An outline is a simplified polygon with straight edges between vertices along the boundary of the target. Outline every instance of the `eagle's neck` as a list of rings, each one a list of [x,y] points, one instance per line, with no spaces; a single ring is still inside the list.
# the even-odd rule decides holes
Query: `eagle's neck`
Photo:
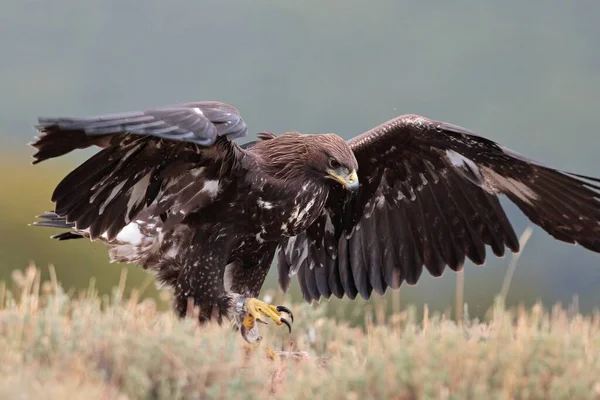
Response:
[[[279,239],[283,236],[294,236],[306,230],[320,215],[328,197],[330,186],[323,173],[319,173],[313,166],[315,161],[311,158],[306,135],[294,133],[288,133],[272,139],[257,143],[249,152],[252,156],[253,165],[248,166],[252,179],[252,186],[257,194],[255,200],[249,203],[257,205],[251,212],[261,222],[259,240]]]

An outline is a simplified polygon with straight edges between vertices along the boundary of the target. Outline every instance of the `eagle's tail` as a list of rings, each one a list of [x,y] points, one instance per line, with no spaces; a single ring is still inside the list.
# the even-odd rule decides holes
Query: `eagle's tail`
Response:
[[[41,220],[34,222],[30,225],[36,226],[40,226],[56,228],[69,229],[69,231],[58,234],[51,236],[51,238],[59,240],[65,240],[83,238],[83,235],[73,231],[72,228],[74,228],[74,223],[67,222],[66,217],[62,217],[54,212],[46,212],[36,217]]]

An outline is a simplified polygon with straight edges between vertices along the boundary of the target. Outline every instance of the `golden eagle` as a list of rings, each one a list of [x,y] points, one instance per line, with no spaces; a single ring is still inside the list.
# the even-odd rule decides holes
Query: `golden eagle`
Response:
[[[34,163],[92,146],[103,148],[60,181],[52,196],[56,210],[42,215],[37,225],[70,229],[53,237],[60,240],[85,237],[107,243],[112,260],[138,264],[156,273],[158,282],[174,289],[174,310],[183,317],[191,304],[200,308],[200,321],[234,319],[247,341],[261,340],[254,322],[266,317],[290,327],[291,313],[286,307],[269,305],[256,299],[278,250],[279,284],[287,291],[292,276],[297,275],[304,298],[309,302],[330,296],[368,299],[373,290],[380,294],[403,283],[416,284],[424,268],[437,277],[447,267],[458,272],[467,258],[480,265],[485,261],[487,244],[498,257],[507,249],[519,251],[518,239],[497,198],[504,193],[528,218],[556,238],[600,253],[600,180],[547,167],[463,128],[416,115],[402,115],[348,141],[335,134],[308,135],[294,132],[279,135],[259,134],[259,140],[238,146],[232,139],[247,135],[247,128],[235,107],[218,102],[196,102],[129,113],[83,118],[39,118]]]

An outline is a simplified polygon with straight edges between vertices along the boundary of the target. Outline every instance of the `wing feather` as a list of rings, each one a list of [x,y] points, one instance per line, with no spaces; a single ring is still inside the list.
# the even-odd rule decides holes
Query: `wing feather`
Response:
[[[363,234],[359,235],[354,235],[349,239],[348,247],[352,255],[350,260],[351,274],[356,288],[363,298],[369,298],[372,291],[372,286],[368,274],[369,270],[375,267],[369,264],[367,254],[366,254],[368,246],[367,244],[363,245],[362,240]]]
[[[332,295],[332,291],[329,284],[329,271],[330,267],[328,263],[324,261],[324,265],[322,267],[316,266],[311,270],[314,276],[319,295],[314,299],[317,300],[321,297],[328,298]]]
[[[357,287],[354,281],[351,263],[353,257],[350,255],[351,247],[348,240],[344,240],[342,239],[339,244],[338,250],[339,256],[339,268],[340,280],[345,294],[351,299],[355,299],[358,293]],[[356,258],[356,255],[353,256]]]
[[[344,294],[344,288],[342,283],[340,274],[340,270],[337,266],[336,259],[328,257],[327,261],[329,273],[328,278],[329,287],[331,291],[330,295],[332,295],[338,298],[342,298]],[[323,295],[324,297],[328,298],[325,293]]]
[[[300,282],[303,292],[311,292],[307,299],[314,300],[314,287],[327,275],[330,290],[319,290],[320,295],[355,298],[357,294],[368,299],[373,290],[382,293],[387,287],[398,288],[403,281],[412,284],[417,283],[424,267],[434,276],[440,276],[447,265],[453,270],[460,270],[467,258],[477,264],[484,264],[487,244],[497,256],[503,256],[507,248],[514,252],[519,250],[518,238],[497,197],[503,193],[532,221],[558,240],[577,244],[596,252],[600,250],[600,179],[561,171],[548,167],[460,127],[414,115],[405,115],[387,122],[349,141],[359,164],[358,174],[361,186],[358,194],[347,202],[342,199],[343,193],[333,190],[323,213],[331,218],[337,246],[334,252],[321,252],[325,238],[322,225],[312,226],[290,246],[285,240],[281,247],[282,252],[294,250],[295,246],[308,246],[316,250],[306,252],[316,259],[315,270],[326,264],[328,270],[313,272],[317,282]],[[291,272],[300,271],[310,260],[299,266],[292,264],[279,266]]]
[[[385,292],[387,286],[383,277],[383,273],[382,269],[383,265],[383,258],[386,252],[387,243],[375,239],[379,235],[387,233],[387,223],[383,222],[384,215],[379,213],[372,215],[372,222],[367,226],[368,234],[369,242],[367,246],[361,245],[363,249],[363,257],[369,261],[364,265],[369,265],[368,274],[368,280],[373,290],[381,295]]]
[[[34,156],[34,163],[65,154],[75,149],[84,148],[94,145],[105,147],[112,136],[127,134],[149,136],[169,140],[190,143],[206,147],[214,145],[218,137],[237,138],[247,136],[247,127],[236,108],[228,104],[212,101],[203,101],[132,112],[80,118],[55,118],[39,117],[37,128],[41,135],[32,144],[38,151]]]
[[[439,189],[448,193],[449,201],[446,203],[448,207],[449,218],[457,222],[460,227],[454,230],[457,241],[462,242],[462,249],[465,255],[476,264],[482,264],[485,259],[485,244],[483,238],[475,230],[478,225],[477,220],[470,221],[470,217],[476,216],[475,210],[464,196],[460,186],[461,182],[455,181],[450,172],[448,178],[440,180],[442,187]],[[458,270],[462,267],[458,264],[456,270]]]
[[[87,230],[92,240],[102,236],[108,240],[114,239],[121,229],[145,209],[150,218],[159,218],[165,232],[190,214],[210,204],[227,184],[227,171],[235,166],[236,148],[226,140],[246,135],[247,129],[237,110],[228,104],[205,101],[140,111],[83,118],[39,118],[40,137],[31,145],[39,150],[34,156],[34,163],[65,154],[75,149],[96,145],[103,149],[66,176],[57,186],[52,196],[56,214],[73,225],[76,230]]]

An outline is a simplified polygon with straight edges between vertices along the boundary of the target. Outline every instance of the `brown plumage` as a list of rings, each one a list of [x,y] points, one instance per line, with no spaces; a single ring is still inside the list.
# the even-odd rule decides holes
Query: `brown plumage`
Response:
[[[190,298],[201,310],[201,319],[230,317],[239,321],[238,299],[257,296],[278,248],[279,282],[285,291],[296,274],[306,301],[332,296],[369,297],[374,290],[382,294],[388,287],[397,288],[404,282],[416,284],[424,268],[437,277],[447,267],[459,271],[467,258],[478,264],[484,263],[487,245],[497,255],[520,249],[516,236],[497,198],[504,193],[534,222],[556,238],[600,253],[600,187],[597,179],[559,171],[533,161],[462,128],[414,115],[399,116],[347,142],[335,134],[311,135],[288,133],[278,136],[263,132],[257,141],[238,146],[230,139],[246,135],[247,129],[235,107],[215,102],[202,102],[132,113],[79,119],[40,119],[41,137],[32,145],[38,149],[35,162],[94,145],[104,148],[62,180],[54,192],[55,212],[43,214],[39,225],[70,229],[54,237],[61,239],[84,237],[103,240],[109,247],[112,259],[140,264],[157,273],[159,282],[175,290],[175,309],[183,316]]]
[[[261,168],[267,176],[286,181],[301,179],[306,175],[315,174],[315,178],[321,178],[324,167],[329,165],[330,160],[343,160],[344,164],[352,170],[356,170],[358,166],[355,156],[342,138],[334,134],[306,135],[295,132],[275,136],[276,140],[257,142],[252,151],[257,158]]]
[[[467,258],[478,264],[483,264],[486,257],[485,245],[489,245],[496,256],[504,255],[506,247],[515,252],[520,249],[517,237],[496,196],[503,193],[512,201],[535,223],[559,240],[577,244],[600,253],[600,188],[598,179],[563,172],[544,166],[463,128],[414,115],[406,115],[391,120],[347,142],[358,160],[361,189],[343,206],[346,197],[341,191],[333,191],[316,224],[297,237],[285,239],[279,257],[279,275],[281,287],[288,288],[291,275],[297,274],[304,298],[309,301],[332,295],[369,298],[373,290],[381,294],[389,287],[398,288],[403,281],[415,285],[424,267],[434,276],[441,275],[446,266],[458,272]]]

